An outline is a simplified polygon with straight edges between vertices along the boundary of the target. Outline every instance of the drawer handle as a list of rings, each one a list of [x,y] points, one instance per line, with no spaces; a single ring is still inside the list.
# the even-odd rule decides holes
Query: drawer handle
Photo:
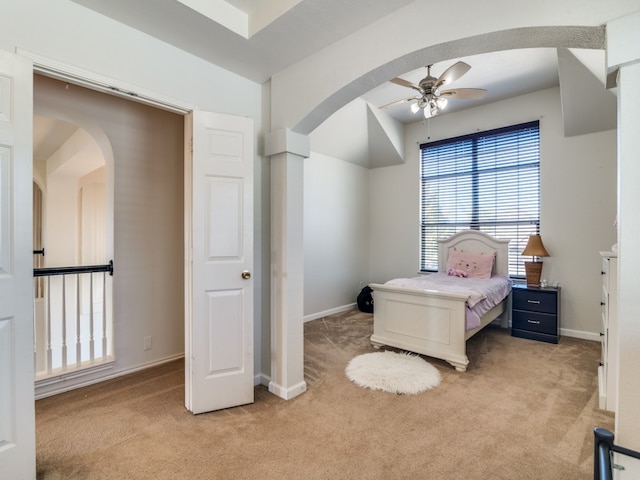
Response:
[[[529,319],[527,321],[528,323],[540,325],[539,324],[542,322],[538,321]]]
[[[533,304],[540,304],[540,301],[538,300],[532,300],[528,299],[527,302]]]
[[[600,302],[601,306],[607,305],[606,304],[606,303],[602,301]]]
[[[607,273],[605,271],[601,271],[601,275],[605,275]]]

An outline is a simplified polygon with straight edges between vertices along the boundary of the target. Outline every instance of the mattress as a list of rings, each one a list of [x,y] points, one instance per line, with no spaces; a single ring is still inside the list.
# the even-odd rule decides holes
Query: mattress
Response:
[[[398,278],[389,281],[385,284],[408,289],[426,291],[435,291],[467,295],[466,305],[467,309],[466,322],[466,329],[470,330],[479,326],[481,317],[509,295],[512,283],[508,276],[495,275],[488,279],[468,278],[454,276],[441,272],[410,278]]]

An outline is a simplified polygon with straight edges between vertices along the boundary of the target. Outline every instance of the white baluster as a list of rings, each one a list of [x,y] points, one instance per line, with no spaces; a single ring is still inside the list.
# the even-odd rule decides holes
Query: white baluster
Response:
[[[81,344],[81,321],[80,314],[81,316],[80,301],[80,275],[76,273],[76,364],[79,368],[82,362],[81,355],[82,351]]]
[[[47,342],[46,357],[47,355],[46,368],[47,373],[51,373],[52,369],[52,360],[51,337],[51,294],[50,277],[47,277],[46,308],[46,320]]]
[[[66,370],[67,364],[67,343],[66,320],[66,275],[63,275],[62,278],[62,337],[62,368]]]
[[[89,299],[90,303],[89,308],[89,317],[90,339],[90,360],[93,364],[95,357],[94,331],[94,325],[93,320],[94,322],[93,305],[93,273],[89,273],[90,282],[90,286]]]
[[[107,357],[107,331],[106,308],[106,272],[101,273],[103,277],[102,288],[102,355],[103,359]]]

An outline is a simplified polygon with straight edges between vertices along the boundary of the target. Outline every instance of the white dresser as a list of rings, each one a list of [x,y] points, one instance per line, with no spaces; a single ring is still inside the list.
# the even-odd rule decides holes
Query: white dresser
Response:
[[[601,339],[602,343],[601,356],[601,364],[598,370],[599,402],[599,408],[611,411],[615,411],[616,402],[617,354],[617,284],[618,262],[617,254],[613,252],[600,252],[602,259],[602,295],[601,304],[602,314]]]

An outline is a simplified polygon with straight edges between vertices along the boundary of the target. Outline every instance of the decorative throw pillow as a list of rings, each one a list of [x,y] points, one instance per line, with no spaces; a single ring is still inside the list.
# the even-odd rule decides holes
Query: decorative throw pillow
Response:
[[[468,253],[463,250],[458,250],[454,247],[449,249],[449,253],[447,263],[447,270],[460,270],[466,273],[468,277],[486,279],[491,277],[495,256],[495,252],[487,253]]]

